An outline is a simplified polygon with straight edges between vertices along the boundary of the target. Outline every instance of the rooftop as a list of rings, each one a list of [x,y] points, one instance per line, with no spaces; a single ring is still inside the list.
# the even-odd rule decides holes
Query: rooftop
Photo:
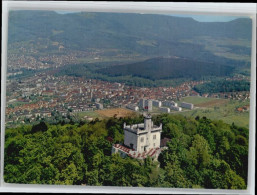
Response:
[[[119,144],[114,144],[113,147],[125,153],[129,156],[133,158],[140,159],[144,159],[148,157],[146,156],[155,157],[153,156],[158,156],[161,152],[164,149],[162,148],[152,148],[146,151],[139,153],[141,152],[135,151],[134,150]]]
[[[124,125],[124,130],[133,131],[131,132],[139,133],[143,133],[148,131],[145,129],[144,123],[139,123],[141,124],[128,125]],[[153,125],[152,126],[151,131],[162,130],[162,127],[161,126]]]

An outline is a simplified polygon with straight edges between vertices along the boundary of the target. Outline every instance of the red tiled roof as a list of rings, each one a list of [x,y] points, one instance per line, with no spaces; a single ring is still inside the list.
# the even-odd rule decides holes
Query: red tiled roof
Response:
[[[125,153],[129,156],[133,158],[145,159],[148,156],[153,157],[157,152],[160,148],[152,148],[148,151],[145,151],[141,153],[137,152],[136,151],[132,152],[133,150],[124,146],[123,146],[119,144],[114,144],[114,147],[117,148]]]

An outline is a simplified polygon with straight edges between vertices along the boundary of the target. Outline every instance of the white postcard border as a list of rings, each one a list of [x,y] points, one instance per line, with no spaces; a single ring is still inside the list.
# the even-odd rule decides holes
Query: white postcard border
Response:
[[[169,193],[184,194],[186,193],[197,194],[254,194],[255,180],[255,140],[256,96],[256,4],[252,3],[188,3],[166,2],[97,2],[89,1],[91,2],[43,1],[3,1],[2,12],[2,22],[3,26],[2,37],[2,56],[1,79],[1,149],[0,192],[52,192],[99,193],[165,193],[163,194]],[[250,111],[249,144],[248,185],[247,190],[219,190],[215,189],[211,190],[205,189],[189,189],[167,188],[157,188],[121,187],[113,187],[103,186],[99,187],[89,186],[73,186],[51,185],[10,184],[5,183],[3,179],[4,148],[5,120],[5,113],[6,99],[4,94],[6,93],[6,85],[7,53],[7,46],[8,12],[11,10],[51,10],[66,11],[64,10],[77,11],[104,12],[143,13],[150,13],[197,14],[221,15],[236,16],[247,16],[252,18],[252,41],[251,72]]]

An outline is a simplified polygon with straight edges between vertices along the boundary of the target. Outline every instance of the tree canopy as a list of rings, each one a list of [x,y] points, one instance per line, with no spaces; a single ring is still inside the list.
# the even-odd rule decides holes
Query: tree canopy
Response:
[[[111,154],[111,148],[113,143],[123,143],[123,123],[131,124],[143,122],[143,116],[119,118],[115,117],[103,120],[97,120],[82,124],[58,124],[52,125],[41,122],[35,126],[28,125],[24,125],[6,130],[4,177],[5,182],[10,183],[43,184],[51,184],[109,186],[134,186],[157,187],[196,188],[241,189],[245,189],[247,184],[248,144],[248,129],[233,125],[225,124],[222,120],[217,121],[211,120],[205,117],[189,118],[179,115],[162,114],[154,116],[153,120],[155,124],[163,124],[162,138],[169,138],[170,140],[167,144],[167,149],[162,152],[159,156],[158,161],[153,161],[150,157],[143,160],[139,160],[128,157],[123,159],[119,154]]]

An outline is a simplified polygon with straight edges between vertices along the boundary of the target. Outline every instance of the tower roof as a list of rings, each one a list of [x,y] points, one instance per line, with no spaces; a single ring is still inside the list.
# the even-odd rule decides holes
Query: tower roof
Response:
[[[144,113],[143,116],[144,114],[144,118],[149,119],[153,118],[152,117],[150,113]]]

